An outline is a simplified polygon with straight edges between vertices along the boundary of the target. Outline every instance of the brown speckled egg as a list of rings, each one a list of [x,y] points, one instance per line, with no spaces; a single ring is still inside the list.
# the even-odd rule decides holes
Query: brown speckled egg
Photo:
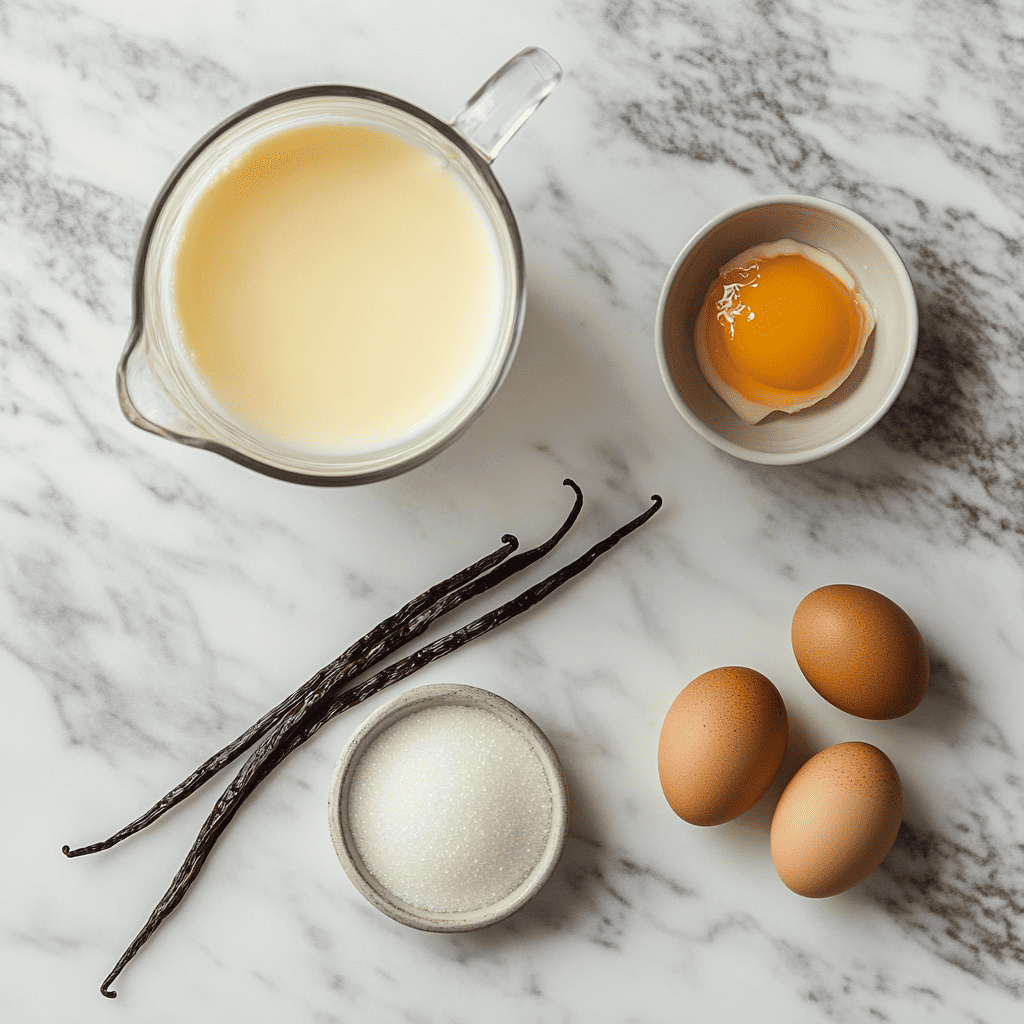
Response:
[[[842,711],[863,718],[877,720],[897,718],[913,710],[923,698],[929,681],[929,655],[919,631],[905,611],[888,598],[867,588],[853,585],[832,585],[815,590],[802,600],[792,621],[792,646],[801,671],[819,694]]]
[[[781,880],[793,891],[803,896],[817,898],[835,895],[859,883],[878,867],[893,846],[903,814],[903,795],[899,775],[889,758],[875,746],[860,742],[846,742],[827,748],[809,759],[786,785],[775,810],[770,833],[771,855]]]
[[[750,668],[724,666],[697,677],[680,692],[666,714],[659,741],[658,763],[661,786],[674,813],[692,824],[706,826],[721,824],[743,814],[763,796],[778,772],[788,743],[788,718],[782,696],[769,679]]]

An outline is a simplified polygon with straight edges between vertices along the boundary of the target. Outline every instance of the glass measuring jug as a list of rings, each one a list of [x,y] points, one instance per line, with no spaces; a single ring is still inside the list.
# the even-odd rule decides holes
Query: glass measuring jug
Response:
[[[179,163],[156,199],[144,230],[135,267],[132,328],[117,370],[118,395],[124,415],[136,426],[178,443],[212,451],[255,470],[289,481],[326,485],[356,484],[386,478],[421,464],[456,439],[488,403],[507,374],[521,334],[525,307],[525,271],[522,244],[512,209],[491,170],[490,162],[559,81],[561,69],[544,51],[534,48],[522,51],[491,77],[449,125],[397,97],[357,87],[330,85],[299,88],[265,98],[235,113],[201,140]],[[186,310],[176,273],[176,261],[204,203],[252,153],[288,133],[320,126],[343,126],[357,133],[410,146],[450,177],[479,214],[493,244],[496,290],[489,297],[488,323],[463,372],[446,385],[425,415],[390,432],[338,441],[280,435],[232,406],[216,389],[182,326]],[[339,394],[344,390],[344,353],[330,352],[333,367],[340,369]],[[344,335],[344,315],[330,325],[338,337]],[[258,387],[288,386],[273,376]],[[314,380],[321,367],[312,364],[306,370]],[[328,234],[323,244],[342,241]]]

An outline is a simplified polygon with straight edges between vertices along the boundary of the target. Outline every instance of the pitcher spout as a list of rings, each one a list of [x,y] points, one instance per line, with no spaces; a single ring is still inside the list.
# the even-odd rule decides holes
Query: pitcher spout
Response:
[[[117,367],[116,382],[119,401],[123,414],[133,425],[168,439],[191,445],[203,444],[208,438],[201,436],[197,426],[173,400],[153,365],[153,353],[142,325],[135,324]]]

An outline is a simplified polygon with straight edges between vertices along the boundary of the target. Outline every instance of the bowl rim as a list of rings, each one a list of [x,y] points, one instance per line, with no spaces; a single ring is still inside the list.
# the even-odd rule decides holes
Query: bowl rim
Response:
[[[906,383],[916,354],[919,324],[918,306],[911,278],[902,257],[884,233],[865,217],[849,207],[829,200],[798,194],[778,194],[749,200],[729,208],[711,219],[694,233],[674,261],[662,286],[655,323],[655,344],[658,367],[670,399],[679,413],[693,429],[720,450],[746,461],[768,465],[793,465],[814,461],[834,453],[861,437],[874,427],[891,407]],[[664,322],[669,295],[682,266],[703,239],[718,226],[741,214],[755,209],[784,204],[804,206],[829,213],[858,227],[872,241],[894,272],[907,315],[909,341],[902,356],[898,374],[872,412],[854,427],[829,441],[806,450],[782,452],[758,451],[744,447],[714,431],[695,413],[678,388],[669,368],[664,340]]]
[[[553,746],[535,722],[513,703],[488,690],[463,684],[439,683],[418,686],[394,697],[370,713],[343,748],[334,769],[328,794],[328,821],[332,843],[342,867],[358,891],[380,911],[400,923],[423,931],[458,932],[478,929],[505,919],[529,901],[548,881],[561,855],[568,829],[568,798],[563,771]],[[552,811],[550,831],[543,853],[525,880],[510,894],[494,904],[470,911],[445,913],[426,910],[410,905],[389,891],[364,868],[344,817],[348,789],[357,763],[362,754],[379,735],[402,718],[428,707],[460,705],[488,710],[511,726],[527,740],[540,761],[551,790]]]

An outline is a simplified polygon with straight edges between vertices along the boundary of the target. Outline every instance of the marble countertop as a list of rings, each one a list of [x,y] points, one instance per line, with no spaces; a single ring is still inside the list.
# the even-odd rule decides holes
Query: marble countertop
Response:
[[[1024,1012],[1024,359],[1022,255],[1024,13],[1018,3],[939,0],[553,0],[333,3],[5,0],[0,6],[0,674],[3,853],[0,1008],[11,1021],[605,1022],[1010,1022]],[[529,44],[548,49],[566,72],[555,92],[500,155],[494,168],[517,214],[527,254],[530,303],[521,348],[503,390],[463,437],[429,464],[381,484],[319,490],[280,482],[134,429],[118,409],[113,372],[129,327],[132,260],[148,206],[177,158],[212,125],[259,96],[309,82],[346,82],[397,94],[447,120],[506,58]],[[68,861],[59,850],[106,837],[402,602],[515,533],[526,545],[544,538],[567,511],[566,475],[580,482],[588,502],[557,556],[526,574],[531,583],[664,495],[659,515],[543,606],[392,688],[451,681],[492,689],[528,712],[559,750],[571,794],[570,833],[562,860],[541,895],[509,920],[478,932],[443,936],[406,929],[372,909],[338,867],[324,814],[331,769],[348,736],[387,693],[335,720],[280,768],[231,825],[189,896],[119,979],[114,1003],[96,990],[168,884],[219,789],[216,782],[145,833],[104,854]],[[686,426],[667,398],[654,361],[653,318],[666,269],[695,230],[725,208],[762,194],[805,192],[849,205],[881,227],[907,262],[921,308],[918,356],[902,396],[874,431],[840,453],[804,467],[762,468],[719,453]],[[726,664],[751,665],[776,682],[792,715],[792,738],[781,776],[757,807],[730,824],[701,830],[674,817],[657,783],[656,741],[668,704],[696,674]],[[855,889],[827,901],[798,898],[779,882],[768,852],[768,825],[781,785],[813,751],[849,738],[877,743],[898,765],[907,795],[903,827],[882,868]],[[789,642],[789,619],[806,592],[839,581],[883,591],[915,619],[931,651],[932,686],[915,712],[889,724],[856,720],[825,703],[800,676]]]

